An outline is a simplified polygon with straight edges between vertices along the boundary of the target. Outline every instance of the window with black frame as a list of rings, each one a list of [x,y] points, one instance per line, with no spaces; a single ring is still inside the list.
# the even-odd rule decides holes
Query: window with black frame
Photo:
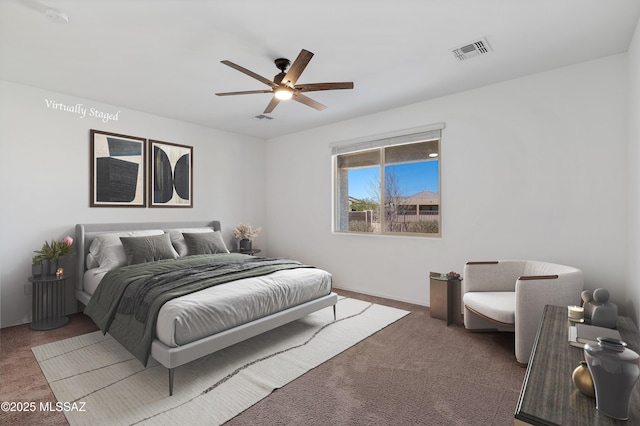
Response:
[[[344,144],[333,147],[334,181],[334,231],[344,233],[394,234],[437,237],[441,236],[441,189],[440,181],[441,159],[440,149],[442,124],[428,130],[396,136]]]

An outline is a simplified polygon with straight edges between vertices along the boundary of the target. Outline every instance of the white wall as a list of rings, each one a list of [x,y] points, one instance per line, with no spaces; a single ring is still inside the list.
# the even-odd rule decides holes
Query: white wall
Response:
[[[629,242],[627,288],[627,313],[635,318],[636,325],[640,316],[640,204],[640,171],[638,167],[640,163],[640,20],[639,20],[628,52],[629,70],[629,154],[628,158],[629,176]]]
[[[428,305],[428,272],[461,271],[467,260],[526,258],[571,264],[584,270],[587,288],[608,287],[616,303],[639,314],[640,288],[631,278],[640,274],[637,262],[640,238],[638,185],[639,173],[631,166],[640,160],[639,30],[628,54],[617,55],[275,139],[263,141],[57,93],[0,81],[0,177],[3,183],[0,226],[4,240],[0,247],[0,318],[2,327],[30,321],[30,296],[23,294],[32,254],[45,240],[73,234],[75,223],[219,219],[224,223],[226,241],[231,244],[230,227],[242,220],[264,228],[257,242],[270,255],[287,255],[332,271],[336,287]],[[446,122],[442,145],[443,237],[439,239],[340,235],[331,233],[331,162],[330,143],[435,123]],[[157,209],[89,208],[89,132],[90,128],[194,146],[194,209]],[[44,99],[120,113],[118,121],[107,122],[47,108]],[[74,302],[70,284],[68,303]]]
[[[245,137],[114,106],[7,82],[0,80],[0,177],[3,199],[0,209],[0,233],[2,240],[0,247],[0,303],[2,327],[28,322],[31,318],[31,296],[25,295],[24,286],[28,281],[33,250],[39,249],[45,240],[60,239],[67,235],[74,235],[76,223],[163,221],[168,220],[221,220],[227,244],[234,242],[230,230],[236,224],[244,221],[259,226],[265,224],[265,141]],[[89,129],[94,129],[194,146],[194,205],[193,209],[158,208],[89,208],[89,176],[90,170]],[[80,103],[85,107],[113,113],[119,111],[118,120],[105,123],[96,118],[47,108],[46,99],[69,105]],[[74,311],[73,285],[68,283],[67,311]],[[73,265],[73,259],[65,259],[66,264]],[[267,234],[266,229],[257,242]]]
[[[625,296],[627,221],[627,55],[622,54],[494,85],[268,141],[267,188],[268,246],[272,255],[289,255],[325,268],[333,273],[336,287],[428,305],[428,272],[462,271],[465,261],[500,259],[534,259],[574,265],[584,270],[587,288],[607,287],[618,304]],[[329,145],[334,142],[424,125],[445,121],[442,144],[442,238],[385,237],[332,234],[331,229],[331,159]]]

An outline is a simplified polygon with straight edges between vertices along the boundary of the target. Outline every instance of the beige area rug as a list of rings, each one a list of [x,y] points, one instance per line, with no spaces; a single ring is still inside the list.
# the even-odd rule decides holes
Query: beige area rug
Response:
[[[333,320],[332,308],[326,308],[301,319],[175,369],[174,396],[168,397],[168,370],[151,358],[146,368],[109,335],[104,336],[99,331],[32,348],[34,354],[58,401],[58,407],[50,408],[63,411],[71,425],[89,425],[222,424],[270,394],[273,390],[281,387],[409,313],[406,311],[349,298],[341,298],[337,305],[337,321]]]

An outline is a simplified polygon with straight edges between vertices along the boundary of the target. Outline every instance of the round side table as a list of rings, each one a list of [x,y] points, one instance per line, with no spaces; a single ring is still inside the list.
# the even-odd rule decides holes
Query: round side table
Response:
[[[65,314],[65,286],[66,282],[72,275],[66,273],[60,277],[53,275],[43,275],[36,277],[29,277],[28,279],[32,284],[33,288],[32,295],[32,316],[31,329],[36,330],[49,330],[61,327],[67,324],[69,319]]]
[[[240,250],[239,253],[242,254],[254,255],[261,252],[261,250],[259,249],[249,249],[245,250]]]

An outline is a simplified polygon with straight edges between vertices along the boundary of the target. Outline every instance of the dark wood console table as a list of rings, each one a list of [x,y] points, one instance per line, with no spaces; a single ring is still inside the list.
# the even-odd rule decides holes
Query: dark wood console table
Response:
[[[640,424],[640,382],[637,383],[631,397],[628,421],[615,420],[597,411],[595,405],[595,399],[582,394],[573,384],[571,374],[584,358],[583,349],[571,346],[568,342],[568,329],[569,325],[567,307],[553,306],[547,305],[544,311],[525,376],[515,414],[515,425],[636,425]],[[640,336],[631,318],[618,316],[617,326],[622,338],[627,343],[628,348],[640,353]]]

